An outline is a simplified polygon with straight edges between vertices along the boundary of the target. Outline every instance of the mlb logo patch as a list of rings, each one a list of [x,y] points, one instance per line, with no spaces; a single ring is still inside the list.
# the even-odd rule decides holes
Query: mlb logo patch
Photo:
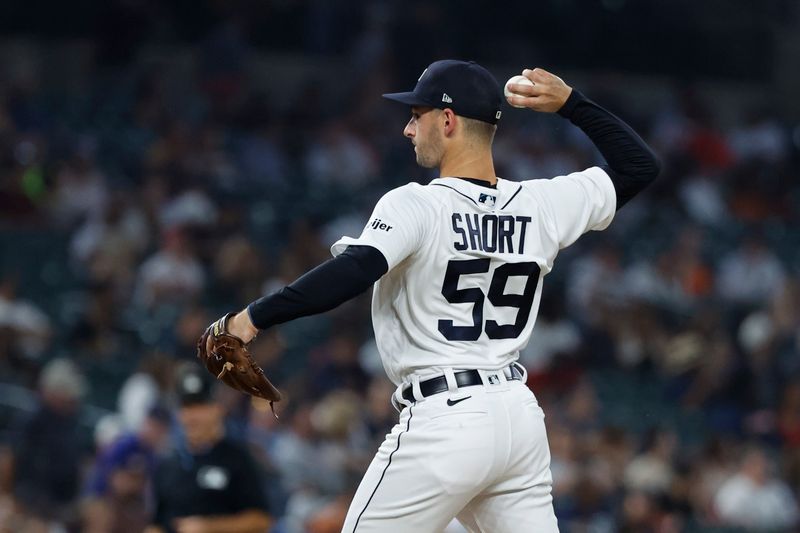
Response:
[[[490,385],[495,385],[500,383],[500,378],[495,374],[491,374],[487,376],[488,381]]]
[[[494,208],[496,201],[496,196],[491,195],[484,193],[480,193],[478,202],[484,204],[489,207]]]

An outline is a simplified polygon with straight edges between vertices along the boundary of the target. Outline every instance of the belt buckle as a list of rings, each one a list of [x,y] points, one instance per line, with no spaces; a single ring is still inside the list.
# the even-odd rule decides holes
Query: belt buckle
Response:
[[[509,375],[508,379],[513,380],[517,380],[523,383],[525,383],[527,379],[527,371],[520,363],[515,361],[508,366]]]

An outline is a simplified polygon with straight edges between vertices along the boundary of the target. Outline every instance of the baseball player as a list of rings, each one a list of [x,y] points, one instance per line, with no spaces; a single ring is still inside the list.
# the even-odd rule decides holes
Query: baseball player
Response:
[[[399,421],[378,450],[353,499],[343,528],[344,533],[439,533],[455,516],[471,532],[509,533],[558,531],[552,504],[550,462],[543,412],[526,384],[526,371],[516,363],[519,352],[531,338],[545,275],[551,270],[557,253],[587,231],[605,229],[621,207],[655,178],[659,171],[658,159],[629,126],[542,68],[521,72],[532,84],[511,84],[508,103],[538,112],[557,113],[583,130],[605,158],[606,164],[550,179],[514,181],[496,177],[491,149],[503,102],[500,87],[492,75],[477,63],[444,60],[433,63],[422,73],[413,91],[383,95],[410,107],[411,117],[403,132],[413,145],[418,165],[439,170],[439,176],[426,185],[410,183],[383,195],[359,238],[343,237],[331,247],[334,257],[282,289],[213,324],[200,342],[202,358],[222,360],[212,339],[226,332],[248,343],[259,330],[302,316],[327,311],[373,286],[372,317],[377,343],[386,372],[397,387],[391,399],[400,412]],[[234,387],[235,370],[226,376]]]

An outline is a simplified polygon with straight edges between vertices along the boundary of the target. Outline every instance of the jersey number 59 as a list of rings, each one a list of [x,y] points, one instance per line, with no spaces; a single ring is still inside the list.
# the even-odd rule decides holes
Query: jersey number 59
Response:
[[[443,295],[449,303],[473,303],[472,317],[473,326],[454,326],[452,320],[439,319],[438,329],[446,339],[453,341],[476,341],[484,329],[484,302],[487,296],[491,304],[496,307],[514,307],[519,309],[514,323],[502,325],[493,320],[486,320],[485,331],[489,339],[505,339],[518,337],[527,323],[538,283],[540,268],[535,262],[506,263],[495,269],[487,295],[478,287],[458,289],[459,278],[463,275],[489,272],[491,259],[486,258],[467,260],[452,260],[448,262],[442,289]],[[510,276],[525,276],[526,281],[523,294],[505,294],[505,289]]]

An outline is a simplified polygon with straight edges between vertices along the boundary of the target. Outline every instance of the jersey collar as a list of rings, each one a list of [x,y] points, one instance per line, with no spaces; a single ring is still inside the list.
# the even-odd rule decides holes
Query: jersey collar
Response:
[[[498,177],[496,187],[475,183],[475,180],[468,180],[464,178],[456,177],[441,177],[431,180],[430,185],[434,185],[443,186],[454,190],[458,193],[471,199],[476,205],[482,208],[493,211],[500,208],[502,204],[501,199],[508,190],[509,185],[517,185]]]
[[[497,178],[496,186],[492,186],[482,180],[462,177],[448,177],[450,176],[436,178],[430,181],[430,184],[441,184],[456,188],[461,192],[472,191],[477,189],[498,191],[501,186],[502,188],[501,182],[507,181],[500,178]]]
[[[466,181],[480,187],[495,189],[497,189],[496,181],[495,184],[490,184],[487,181],[474,178],[455,176],[455,178]]]

